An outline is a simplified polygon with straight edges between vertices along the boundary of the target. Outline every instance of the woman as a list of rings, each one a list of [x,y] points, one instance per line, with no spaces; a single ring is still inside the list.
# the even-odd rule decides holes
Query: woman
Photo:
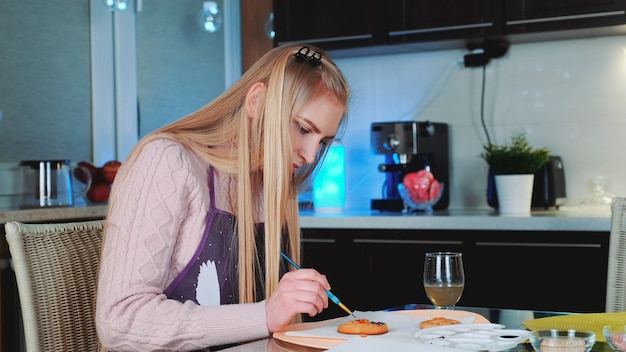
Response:
[[[329,306],[325,291],[331,288],[325,277],[311,268],[289,272],[280,255],[282,250],[299,262],[300,254],[300,230],[298,220],[297,191],[308,183],[332,140],[345,122],[349,92],[348,84],[339,69],[321,50],[312,46],[288,45],[272,49],[246,72],[238,82],[213,101],[197,111],[146,136],[137,144],[117,174],[111,196],[100,271],[96,315],[98,333],[103,346],[111,350],[195,350],[266,337],[298,319],[301,313],[313,316]]]

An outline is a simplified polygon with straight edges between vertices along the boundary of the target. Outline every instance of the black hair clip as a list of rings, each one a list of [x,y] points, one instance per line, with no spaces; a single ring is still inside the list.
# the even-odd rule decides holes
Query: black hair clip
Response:
[[[317,67],[321,65],[322,55],[318,52],[312,50],[308,47],[304,46],[297,51],[294,56],[298,62],[306,62],[313,67]]]

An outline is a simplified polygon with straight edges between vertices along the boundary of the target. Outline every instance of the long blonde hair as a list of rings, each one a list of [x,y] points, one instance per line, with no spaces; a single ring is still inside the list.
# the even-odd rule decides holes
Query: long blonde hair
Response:
[[[260,262],[255,243],[255,217],[262,208],[265,230],[265,296],[269,297],[279,284],[282,233],[288,234],[289,254],[296,261],[300,262],[300,233],[297,195],[299,188],[309,183],[326,151],[323,147],[313,164],[302,167],[294,177],[291,170],[292,149],[289,128],[291,120],[304,105],[314,99],[324,95],[332,97],[346,108],[339,127],[344,128],[350,91],[343,74],[321,49],[308,45],[309,53],[322,55],[318,66],[313,59],[298,61],[294,56],[304,45],[292,44],[274,48],[262,57],[231,87],[211,102],[185,117],[150,133],[137,144],[123,164],[131,164],[148,141],[157,138],[167,138],[177,141],[196,153],[217,169],[226,173],[237,174],[235,214],[237,218],[239,275],[239,299],[241,303],[249,303],[258,300],[255,273],[259,271]],[[266,84],[267,92],[261,117],[250,119],[245,102],[249,90],[257,81]]]

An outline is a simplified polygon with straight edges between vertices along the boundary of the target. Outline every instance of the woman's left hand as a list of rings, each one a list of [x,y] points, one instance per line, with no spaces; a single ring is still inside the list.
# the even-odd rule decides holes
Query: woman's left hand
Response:
[[[266,301],[266,311],[268,328],[271,333],[278,331],[285,327],[292,319],[296,314],[305,313],[311,316],[318,314],[324,309],[328,307],[328,297],[325,292],[331,288],[325,276],[313,269],[302,269],[287,273],[282,277],[276,290]]]

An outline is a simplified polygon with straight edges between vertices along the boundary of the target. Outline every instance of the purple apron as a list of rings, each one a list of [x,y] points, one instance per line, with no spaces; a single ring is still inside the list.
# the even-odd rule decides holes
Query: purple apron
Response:
[[[183,302],[190,300],[200,305],[211,306],[238,303],[238,253],[236,231],[236,216],[215,207],[214,182],[214,170],[210,166],[210,207],[204,232],[198,248],[190,261],[165,291],[166,297]],[[264,299],[264,247],[264,227],[260,224],[256,224],[256,230],[257,234],[256,239],[257,253],[259,253],[259,266],[262,272],[255,275],[257,283],[259,301]],[[281,276],[287,269],[286,265],[281,264]]]

